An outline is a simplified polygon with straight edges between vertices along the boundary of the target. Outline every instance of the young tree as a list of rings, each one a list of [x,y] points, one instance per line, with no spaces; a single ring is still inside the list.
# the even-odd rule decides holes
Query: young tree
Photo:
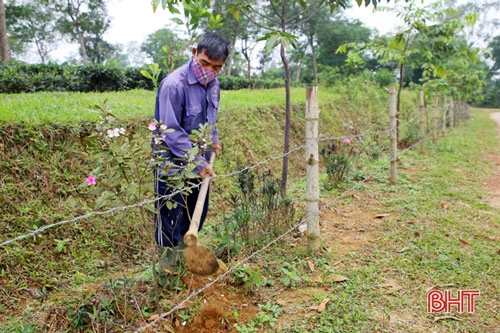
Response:
[[[298,81],[300,74],[300,69],[304,62],[304,58],[306,55],[306,50],[310,50],[310,54],[313,76],[313,81],[317,86],[318,82],[317,55],[318,54],[317,50],[320,44],[318,36],[320,31],[324,31],[324,27],[328,25],[332,17],[332,14],[328,8],[324,7],[315,9],[311,7],[312,15],[307,19],[300,22],[294,32],[305,37],[306,41],[304,47],[299,47],[295,50],[303,50],[298,54],[303,56],[299,58],[299,63],[296,80]]]
[[[326,7],[332,11],[339,7],[345,8],[350,0],[313,0],[309,1],[301,0],[274,0],[266,1],[267,6],[263,6],[261,2],[254,0],[244,0],[238,1],[224,0],[225,7],[237,18],[240,14],[253,23],[267,31],[262,39],[266,41],[266,49],[269,51],[280,45],[280,55],[285,72],[285,88],[286,92],[285,103],[285,122],[284,145],[284,153],[280,191],[282,196],[286,196],[286,192],[288,169],[288,157],[290,146],[290,130],[291,116],[290,93],[290,70],[286,50],[289,45],[295,46],[297,42],[297,37],[289,33],[294,30],[299,23],[310,18],[315,9]],[[175,5],[182,1],[180,0],[153,0],[153,9],[155,9],[161,4],[162,7],[172,12],[176,10]],[[207,9],[210,5],[210,0],[183,0],[183,5],[195,3],[200,6],[205,6]],[[355,0],[360,7],[364,3],[366,7],[372,3],[375,7],[381,0]]]
[[[449,59],[459,57],[466,62],[467,57],[475,58],[475,54],[463,41],[462,37],[465,24],[463,18],[455,16],[455,11],[450,8],[442,8],[440,3],[435,3],[423,8],[412,3],[396,10],[397,14],[401,16],[406,25],[405,30],[388,39],[381,38],[375,39],[369,43],[354,43],[342,45],[336,52],[346,53],[348,47],[352,47],[353,55],[347,60],[361,59],[360,54],[369,51],[381,64],[396,63],[399,68],[399,82],[397,94],[397,136],[399,140],[399,119],[401,112],[401,93],[404,83],[405,71],[408,66],[414,66],[422,69],[424,78],[442,77],[448,73],[447,64]],[[464,19],[469,24],[474,24],[474,17],[468,16]],[[448,19],[439,21],[444,17]]]
[[[258,3],[250,3],[248,2],[241,6],[229,7],[233,13],[240,12],[250,21],[263,29],[267,31],[261,40],[266,40],[266,50],[270,51],[279,45],[281,59],[285,73],[285,120],[284,143],[284,155],[282,167],[282,174],[280,188],[281,196],[286,196],[290,142],[291,111],[290,94],[290,87],[291,81],[290,74],[289,61],[287,55],[287,49],[289,45],[296,47],[297,43],[297,37],[291,34],[299,25],[308,20],[319,10],[324,6],[328,7],[332,11],[340,6],[346,8],[348,1],[341,0],[318,0],[307,3],[304,1],[287,0],[281,1],[271,0],[264,6]]]

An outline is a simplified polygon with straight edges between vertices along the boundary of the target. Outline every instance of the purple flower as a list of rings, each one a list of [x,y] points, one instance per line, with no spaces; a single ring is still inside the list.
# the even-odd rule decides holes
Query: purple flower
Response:
[[[156,130],[156,123],[153,122],[148,125],[149,130],[153,131]]]
[[[350,144],[351,140],[348,138],[344,138],[343,141],[344,144]]]
[[[96,177],[92,175],[90,175],[86,178],[87,184],[88,186],[95,185],[96,185]]]

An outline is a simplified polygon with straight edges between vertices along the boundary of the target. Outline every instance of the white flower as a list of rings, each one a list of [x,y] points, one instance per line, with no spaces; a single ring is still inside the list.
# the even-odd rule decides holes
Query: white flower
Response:
[[[118,128],[116,128],[112,130],[107,130],[107,133],[110,138],[117,137],[119,137],[120,133]]]
[[[167,126],[165,124],[161,124],[160,126],[160,130],[163,131],[167,129]]]
[[[123,128],[119,128],[121,129],[118,129],[119,134],[120,134],[124,135],[125,133],[125,129]]]
[[[153,122],[148,125],[149,130],[153,131],[156,130],[156,123]]]

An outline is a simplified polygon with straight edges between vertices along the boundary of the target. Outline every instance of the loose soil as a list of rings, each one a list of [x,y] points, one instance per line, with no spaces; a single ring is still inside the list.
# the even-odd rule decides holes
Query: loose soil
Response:
[[[234,326],[235,321],[233,314],[238,311],[238,322],[242,325],[252,319],[259,311],[258,304],[264,304],[268,301],[279,304],[283,310],[276,327],[277,331],[285,324],[299,318],[310,318],[316,311],[310,309],[315,303],[313,296],[327,291],[329,285],[313,287],[306,287],[290,289],[276,288],[266,288],[265,295],[258,292],[242,294],[240,286],[236,286],[227,279],[218,283],[200,293],[202,299],[200,310],[189,325],[178,320],[173,320],[172,327],[178,333],[198,332],[202,333],[229,332],[237,332]],[[361,253],[370,251],[376,246],[375,233],[382,227],[383,219],[389,216],[377,205],[377,201],[374,196],[364,193],[353,192],[350,197],[341,204],[333,205],[320,204],[320,223],[322,238],[324,245],[322,252],[332,252],[334,259],[331,264],[340,270],[350,264],[344,260],[345,255],[355,252]],[[189,289],[176,296],[182,300],[182,296],[186,296],[191,292],[204,287],[206,283],[211,282],[209,278],[188,275],[184,279],[184,283]],[[307,237],[297,237],[289,246],[307,249]],[[159,328],[165,330],[164,323],[159,324],[146,332],[155,332]],[[311,270],[311,281],[316,280],[315,275],[321,272]],[[261,266],[274,264],[263,262],[257,262],[253,264]],[[328,202],[329,198],[323,198],[323,202]]]
[[[492,206],[500,209],[500,147],[497,147],[494,151],[489,154],[488,157],[495,166],[495,167],[489,179],[484,183],[485,187],[489,194],[487,198],[487,202]],[[500,137],[500,112],[491,113],[490,117],[497,123],[497,129]]]

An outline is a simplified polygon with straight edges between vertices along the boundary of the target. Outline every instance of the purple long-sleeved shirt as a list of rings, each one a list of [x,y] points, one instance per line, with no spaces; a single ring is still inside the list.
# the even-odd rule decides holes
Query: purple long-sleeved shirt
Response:
[[[171,73],[161,82],[157,92],[155,110],[155,119],[164,123],[169,128],[175,131],[166,135],[165,141],[174,157],[180,158],[184,157],[187,151],[191,150],[193,146],[189,136],[192,130],[199,128],[200,124],[205,124],[214,125],[212,132],[212,140],[215,145],[220,145],[216,123],[220,98],[220,85],[217,79],[213,80],[205,87],[198,82],[192,70],[192,60]],[[206,166],[210,152],[206,151],[204,156],[198,154],[194,159],[200,163],[194,171],[196,174]]]

